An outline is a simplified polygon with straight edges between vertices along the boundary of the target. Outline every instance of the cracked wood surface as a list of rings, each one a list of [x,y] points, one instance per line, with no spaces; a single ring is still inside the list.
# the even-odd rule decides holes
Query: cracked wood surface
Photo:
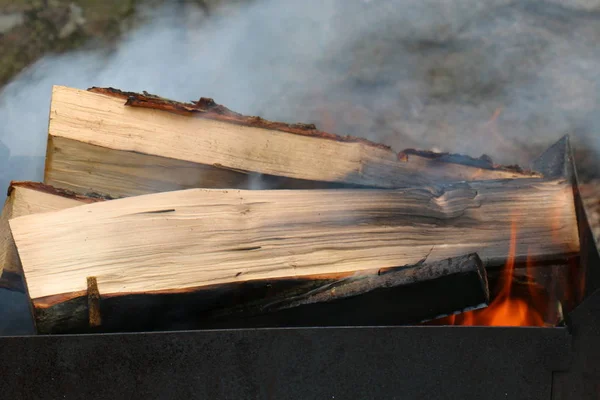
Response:
[[[193,104],[172,102],[153,96],[95,89],[95,92],[54,86],[51,105],[45,183],[81,192],[92,191],[120,197],[163,191],[198,187],[213,188],[246,188],[250,185],[247,174],[254,173],[287,179],[276,187],[297,188],[310,181],[389,188],[415,186],[437,182],[531,177],[531,174],[480,163],[476,166],[471,158],[466,164],[442,161],[462,159],[447,157],[442,159],[412,152],[399,155],[387,147],[361,139],[338,136],[317,130],[308,125],[273,122],[254,117],[242,116],[206,99]]]
[[[248,281],[202,287],[194,291],[173,291],[166,293],[103,296],[99,294],[95,277],[88,277],[88,291],[75,297],[57,296],[53,301],[33,302],[37,333],[68,333],[146,331],[185,329],[302,326],[386,326],[420,322],[447,315],[487,306],[490,298],[486,270],[476,253],[463,256],[434,262],[423,260],[417,264],[392,268],[293,278]]]
[[[5,202],[0,219],[0,286],[18,289],[21,287],[20,280],[22,270],[20,262],[9,227],[9,219],[22,216],[60,210],[98,201],[98,199],[78,195],[74,193],[54,188],[50,186],[34,182],[12,182],[8,190],[8,196]]]
[[[260,191],[196,189],[147,195],[98,203],[55,212],[12,219],[10,225],[22,261],[30,296],[35,298],[86,291],[86,277],[95,276],[102,295],[194,289],[208,285],[255,280],[348,272],[415,264],[424,258],[433,261],[477,252],[485,264],[503,265],[509,252],[511,229],[517,229],[516,259],[523,261],[528,257],[553,260],[578,253],[579,245],[571,185],[561,180],[518,179],[454,184],[402,190],[266,190]]]

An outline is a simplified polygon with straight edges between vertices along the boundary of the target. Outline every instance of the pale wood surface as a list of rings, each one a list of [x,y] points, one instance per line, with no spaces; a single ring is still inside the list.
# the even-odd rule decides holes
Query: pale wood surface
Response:
[[[77,190],[87,190],[114,195],[131,195],[161,191],[164,187],[180,189],[195,185],[199,187],[236,187],[244,179],[232,171],[244,171],[296,179],[385,187],[407,187],[433,182],[524,177],[514,171],[490,170],[450,163],[441,163],[413,154],[399,161],[397,154],[391,150],[359,142],[346,142],[314,136],[296,134],[206,118],[177,115],[166,111],[125,106],[123,99],[92,92],[55,85],[52,97],[49,128],[49,141],[45,183]],[[135,186],[137,177],[142,182]],[[94,162],[99,156],[102,161]]]
[[[13,273],[20,275],[22,274],[21,266],[11,233],[8,221],[11,218],[65,209],[85,204],[82,199],[75,199],[48,193],[30,187],[22,186],[15,184],[12,187],[4,205],[0,219],[0,276],[4,270]]]
[[[47,151],[47,166],[44,180],[46,184],[82,193],[95,192],[107,194],[113,197],[125,197],[151,193],[186,189],[206,186],[212,188],[243,187],[247,185],[249,175],[185,161],[110,149],[60,137],[49,137]]]
[[[128,198],[92,204],[61,211],[12,219],[10,223],[26,276],[29,291],[32,298],[85,290],[87,276],[96,276],[101,294],[173,290],[247,280],[346,272],[414,264],[425,258],[432,261],[477,252],[485,263],[503,263],[508,255],[512,225],[518,227],[516,256],[523,261],[526,257],[553,258],[578,253],[579,245],[571,185],[564,182],[520,179],[400,190],[359,190],[255,191],[194,189]]]

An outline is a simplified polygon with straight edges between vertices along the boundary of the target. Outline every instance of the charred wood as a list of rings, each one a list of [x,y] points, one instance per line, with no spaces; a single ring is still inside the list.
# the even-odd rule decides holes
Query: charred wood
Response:
[[[352,273],[250,281],[209,286],[195,290],[98,296],[97,287],[90,292],[62,301],[57,298],[34,302],[34,312],[38,334],[166,330],[179,329],[262,327],[388,325],[416,323],[451,314],[485,307],[490,299],[485,269],[476,254],[465,256],[434,262],[424,260],[416,265]]]

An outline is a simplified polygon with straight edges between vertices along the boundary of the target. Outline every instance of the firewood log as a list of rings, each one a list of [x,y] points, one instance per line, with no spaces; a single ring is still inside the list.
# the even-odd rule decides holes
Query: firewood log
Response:
[[[97,198],[81,196],[69,191],[54,188],[50,186],[35,182],[16,182],[12,181],[8,193],[0,218],[0,287],[22,291],[23,289],[21,265],[8,223],[9,219],[27,215],[60,210],[98,201],[102,199]]]
[[[101,295],[95,286],[78,296],[48,298],[34,304],[37,333],[73,333],[215,328],[365,325],[393,325],[417,323],[448,315],[485,307],[489,302],[489,291],[485,268],[476,253],[463,256],[434,262],[423,261],[414,265],[387,269],[276,279],[264,279],[206,286],[192,290],[136,294],[123,296]]]
[[[45,175],[45,183],[81,193],[94,192],[120,197],[191,188],[254,188],[254,174],[260,174],[266,181],[266,188],[328,187],[325,183],[332,185],[353,185],[388,188],[407,187],[439,182],[530,177],[535,174],[493,165],[487,159],[475,159],[424,152],[408,151],[398,154],[383,145],[356,138],[338,136],[317,130],[314,126],[303,124],[285,124],[237,114],[207,99],[192,103],[178,103],[150,95],[123,92],[113,89],[94,88],[86,91],[55,85],[52,95]]]
[[[511,234],[516,231],[515,260],[560,260],[578,254],[579,245],[572,187],[562,180],[517,179],[453,184],[409,189],[265,190],[261,191],[194,189],[154,194],[102,202],[54,212],[17,218],[9,221],[25,274],[29,293],[35,306],[60,303],[87,293],[87,277],[95,277],[101,296],[125,296],[137,293],[167,293],[193,290],[212,285],[384,269],[404,265],[413,265],[424,259],[431,262],[477,252],[486,265],[505,264],[511,245]]]

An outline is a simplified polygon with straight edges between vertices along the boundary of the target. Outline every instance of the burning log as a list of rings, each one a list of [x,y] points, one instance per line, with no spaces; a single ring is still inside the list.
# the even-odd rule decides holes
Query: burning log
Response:
[[[267,281],[323,275],[354,273],[367,270],[381,270],[402,265],[414,265],[425,259],[432,262],[477,252],[486,265],[503,265],[508,255],[514,223],[518,223],[520,235],[514,254],[516,259],[557,260],[577,254],[579,247],[572,188],[562,180],[519,179],[455,184],[399,190],[357,189],[288,191],[284,190],[245,191],[241,190],[194,189],[113,200],[55,212],[12,219],[10,224],[26,277],[29,293],[36,309],[46,309],[86,295],[88,277],[95,277],[101,297],[124,297],[135,294],[189,292],[212,286],[260,280]]]
[[[22,268],[9,227],[9,219],[16,218],[22,216],[65,209],[102,200],[97,198],[81,196],[69,191],[54,188],[50,186],[34,182],[11,182],[0,220],[0,287],[23,291]]]
[[[88,278],[88,292],[52,296],[34,301],[36,328],[39,333],[65,333],[139,331],[232,327],[348,325],[394,325],[420,322],[442,316],[485,307],[490,299],[485,269],[476,254],[460,257],[434,262],[420,262],[415,265],[386,269],[312,276],[254,280],[162,292],[144,292],[132,294],[100,294],[97,286],[89,286],[90,281],[97,285],[96,277]]]
[[[113,89],[92,88],[88,92],[55,85],[53,92],[50,116],[45,183],[83,193],[90,191],[120,197],[199,187],[210,188],[251,188],[250,172],[267,176],[270,188],[305,188],[320,184],[354,185],[387,188],[408,187],[439,182],[530,177],[534,175],[511,168],[495,166],[488,160],[411,151],[396,154],[386,146],[355,138],[338,136],[317,130],[313,125],[272,122],[256,117],[246,117],[204,98],[195,103],[179,103],[151,95],[123,92]]]
[[[589,264],[581,260],[581,254],[558,263],[537,262],[529,257],[524,264],[515,262],[515,253],[521,235],[519,234],[520,226],[515,223],[511,237],[511,245],[506,264],[500,269],[491,268],[487,270],[490,288],[491,300],[488,307],[430,322],[428,324],[443,325],[523,326],[555,326],[563,322],[563,318],[580,303],[583,290],[582,280],[585,280],[585,275],[580,266]],[[571,184],[574,191],[575,213],[580,213],[577,195],[578,187],[573,158],[568,136],[564,136],[531,163],[534,170],[542,172],[547,179],[561,179]],[[585,226],[585,219],[579,215],[578,226],[580,237],[588,236],[581,233],[582,221]],[[559,223],[554,218],[551,223]],[[560,238],[552,238],[553,242]]]

